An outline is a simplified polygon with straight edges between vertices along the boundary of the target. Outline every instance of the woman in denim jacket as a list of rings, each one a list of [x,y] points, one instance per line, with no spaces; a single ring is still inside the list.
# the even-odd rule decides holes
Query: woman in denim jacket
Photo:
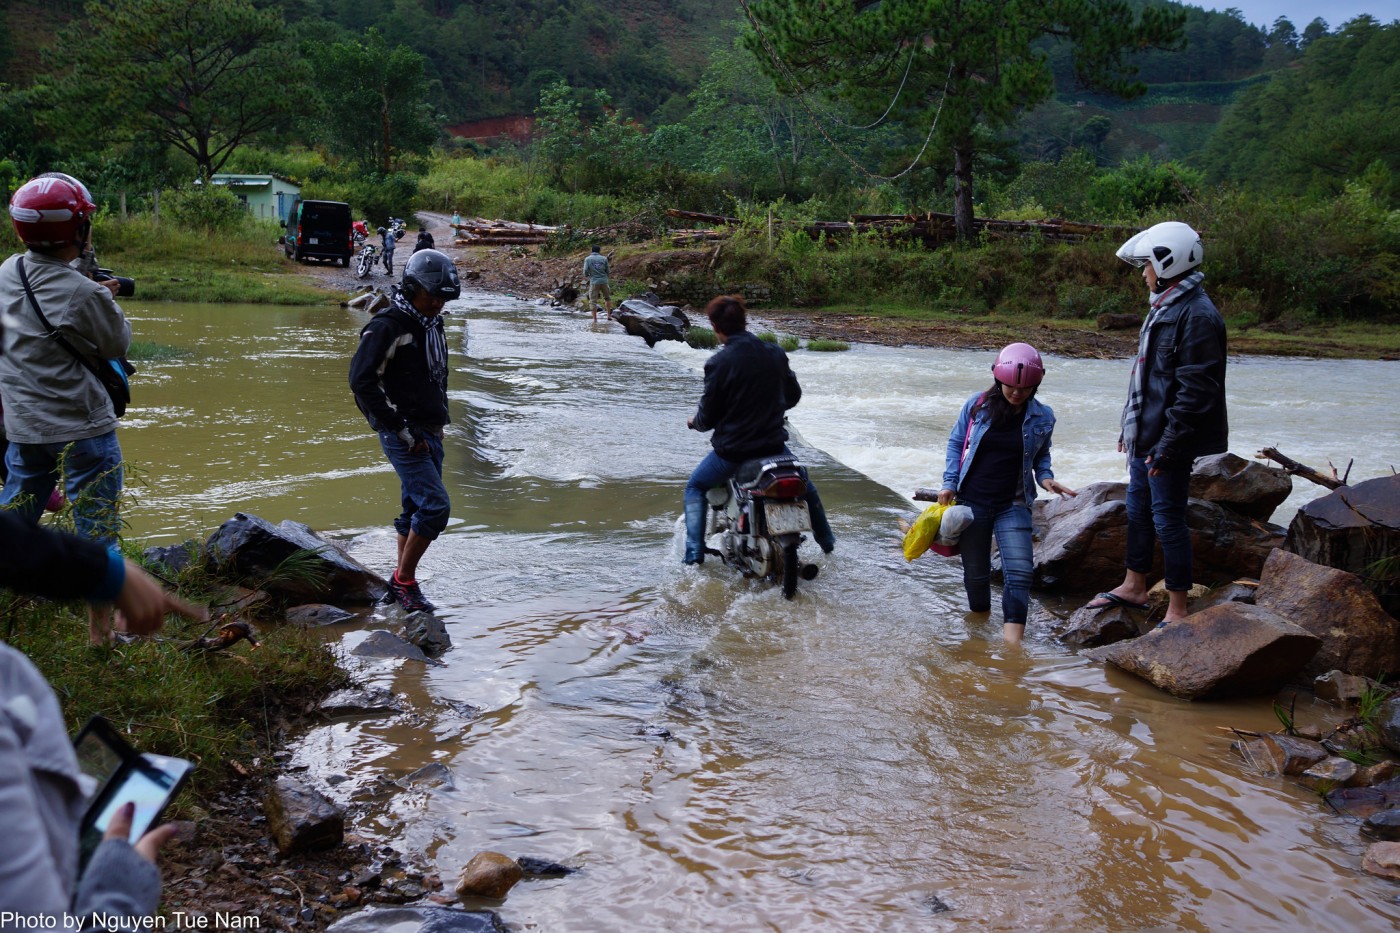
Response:
[[[1003,562],[1003,636],[1007,642],[1020,642],[1027,618],[1033,566],[1030,506],[1037,496],[1036,485],[1064,497],[1078,494],[1055,480],[1051,468],[1051,438],[1055,421],[1052,409],[1033,398],[1045,372],[1039,352],[1026,343],[1015,343],[1003,348],[992,368],[995,383],[988,389],[966,400],[948,440],[943,485],[937,500],[946,506],[956,501],[973,509],[973,520],[959,538],[969,610],[980,613],[990,611],[991,540],[994,534]]]

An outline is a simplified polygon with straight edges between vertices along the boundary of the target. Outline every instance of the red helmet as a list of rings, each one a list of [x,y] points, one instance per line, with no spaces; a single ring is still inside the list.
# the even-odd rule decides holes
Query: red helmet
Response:
[[[1014,343],[1002,349],[992,367],[992,371],[997,381],[1014,388],[1035,388],[1041,383],[1045,370],[1041,356],[1035,348],[1025,343]]]
[[[10,200],[9,209],[13,226],[19,238],[29,247],[55,248],[80,243],[85,239],[84,225],[89,224],[97,208],[86,188],[77,180],[59,173],[51,173],[33,178],[15,191]]]

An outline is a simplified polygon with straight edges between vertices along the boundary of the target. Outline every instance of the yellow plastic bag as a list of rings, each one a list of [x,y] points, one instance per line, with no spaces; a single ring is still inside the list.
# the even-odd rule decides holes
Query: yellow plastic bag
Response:
[[[911,561],[920,556],[929,549],[937,535],[943,514],[950,506],[934,503],[925,509],[916,519],[907,531],[903,544],[903,552],[907,561]]]

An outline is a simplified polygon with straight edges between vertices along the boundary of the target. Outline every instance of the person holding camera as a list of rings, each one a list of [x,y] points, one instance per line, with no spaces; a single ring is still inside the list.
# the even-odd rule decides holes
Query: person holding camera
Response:
[[[158,850],[175,832],[168,823],[148,831],[133,845],[129,843],[133,814],[131,804],[115,812],[103,840],[79,877],[80,823],[86,803],[76,757],[53,688],[23,653],[0,643],[0,825],[5,826],[6,844],[0,848],[0,912],[11,912],[36,921],[67,916],[136,918],[154,916],[162,884],[155,860]],[[0,586],[39,596],[58,599],[84,599],[103,604],[116,602],[128,631],[139,635],[157,632],[170,612],[201,620],[207,613],[172,596],[131,561],[92,541],[31,524],[13,513],[0,512]]]
[[[388,583],[393,598],[409,613],[434,610],[416,582],[416,567],[429,546],[447,526],[451,503],[442,478],[444,426],[449,422],[447,395],[448,362],[442,310],[446,302],[460,297],[460,281],[451,259],[433,248],[415,252],[404,267],[402,285],[393,290],[390,308],[372,317],[364,327],[350,367],[350,385],[357,405],[378,435],[383,450],[400,479],[402,512],[393,522],[397,536],[397,566]]]
[[[73,267],[89,247],[96,206],[83,183],[69,176],[53,173],[32,178],[13,193],[9,206],[12,225],[28,251],[8,258],[0,268],[0,314],[7,323],[0,346],[0,394],[3,398],[7,473],[0,504],[35,524],[60,479],[73,508],[78,533],[103,545],[115,544],[119,529],[118,505],[123,485],[122,455],[116,434],[117,413],[107,389],[88,365],[126,356],[132,332],[115,297],[121,281],[96,282]],[[90,610],[90,638],[95,645],[110,639],[110,609],[96,604]]]

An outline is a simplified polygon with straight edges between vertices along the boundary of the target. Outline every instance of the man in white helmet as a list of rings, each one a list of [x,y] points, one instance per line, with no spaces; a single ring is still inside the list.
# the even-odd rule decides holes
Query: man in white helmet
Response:
[[[1087,604],[1091,609],[1116,605],[1147,608],[1147,577],[1153,565],[1154,540],[1161,544],[1169,606],[1162,624],[1180,620],[1188,614],[1187,596],[1192,584],[1192,549],[1186,514],[1191,469],[1196,458],[1228,450],[1226,399],[1226,329],[1223,319],[1203,289],[1202,240],[1188,224],[1173,221],[1158,224],[1130,238],[1117,252],[1117,257],[1141,269],[1150,293],[1150,309],[1141,329],[1117,449],[1128,457],[1129,481],[1126,502],[1128,517],[1126,571],[1123,583]]]

